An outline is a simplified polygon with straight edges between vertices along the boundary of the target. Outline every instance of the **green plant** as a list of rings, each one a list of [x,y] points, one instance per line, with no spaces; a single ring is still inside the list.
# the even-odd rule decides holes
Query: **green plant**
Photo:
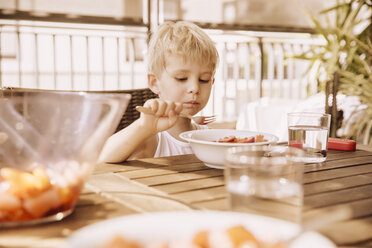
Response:
[[[322,36],[324,40],[324,44],[313,48],[309,51],[295,58],[311,60],[311,64],[308,71],[316,71],[319,82],[319,89],[335,97],[339,91],[346,95],[357,96],[362,104],[367,107],[363,109],[354,111],[351,117],[355,117],[350,130],[346,137],[361,140],[365,144],[372,145],[372,45],[371,40],[372,34],[371,27],[371,0],[343,0],[337,2],[336,6],[322,11],[321,13],[325,18],[325,25],[322,25],[319,20],[309,13],[309,15],[317,33]],[[349,120],[344,120],[343,125],[347,125]],[[332,13],[334,18],[329,18]],[[332,90],[327,92],[327,88]]]

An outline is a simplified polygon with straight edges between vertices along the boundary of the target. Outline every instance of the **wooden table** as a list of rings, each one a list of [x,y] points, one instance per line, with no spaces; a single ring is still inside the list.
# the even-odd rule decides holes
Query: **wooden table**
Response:
[[[137,213],[158,211],[204,209],[217,210],[227,210],[228,206],[223,178],[223,171],[206,167],[193,155],[186,155],[153,159],[143,159],[125,162],[121,164],[99,164],[88,182],[73,214],[62,221],[38,226],[13,229],[0,229],[0,247],[59,247],[64,244],[66,237],[76,230],[87,225],[110,218]],[[326,162],[322,164],[306,164],[304,179],[304,214],[326,211],[335,207],[347,206],[353,210],[352,216],[347,220],[340,223],[325,226],[320,232],[327,236],[339,247],[372,247],[372,147],[359,146],[356,152],[330,151]]]

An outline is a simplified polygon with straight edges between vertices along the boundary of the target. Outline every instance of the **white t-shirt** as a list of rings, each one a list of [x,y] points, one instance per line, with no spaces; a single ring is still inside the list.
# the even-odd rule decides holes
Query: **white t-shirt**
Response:
[[[172,136],[166,131],[162,131],[164,132],[159,132],[157,135],[158,139],[158,143],[156,151],[154,157],[162,157],[180,155],[188,154],[192,154],[193,153],[191,147],[188,142],[183,142],[176,139]],[[209,128],[205,125],[200,125],[194,124],[198,130],[201,129],[207,129]]]

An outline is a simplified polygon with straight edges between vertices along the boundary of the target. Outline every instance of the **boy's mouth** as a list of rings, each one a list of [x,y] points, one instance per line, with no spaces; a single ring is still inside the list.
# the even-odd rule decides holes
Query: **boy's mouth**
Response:
[[[184,107],[194,108],[200,105],[199,102],[195,101],[189,101],[184,103]]]

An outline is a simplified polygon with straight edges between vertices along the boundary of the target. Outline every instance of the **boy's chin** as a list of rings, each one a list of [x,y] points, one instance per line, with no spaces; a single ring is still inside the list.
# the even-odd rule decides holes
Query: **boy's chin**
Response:
[[[182,112],[183,114],[187,114],[193,116],[199,112],[201,110],[198,108],[183,108]]]

